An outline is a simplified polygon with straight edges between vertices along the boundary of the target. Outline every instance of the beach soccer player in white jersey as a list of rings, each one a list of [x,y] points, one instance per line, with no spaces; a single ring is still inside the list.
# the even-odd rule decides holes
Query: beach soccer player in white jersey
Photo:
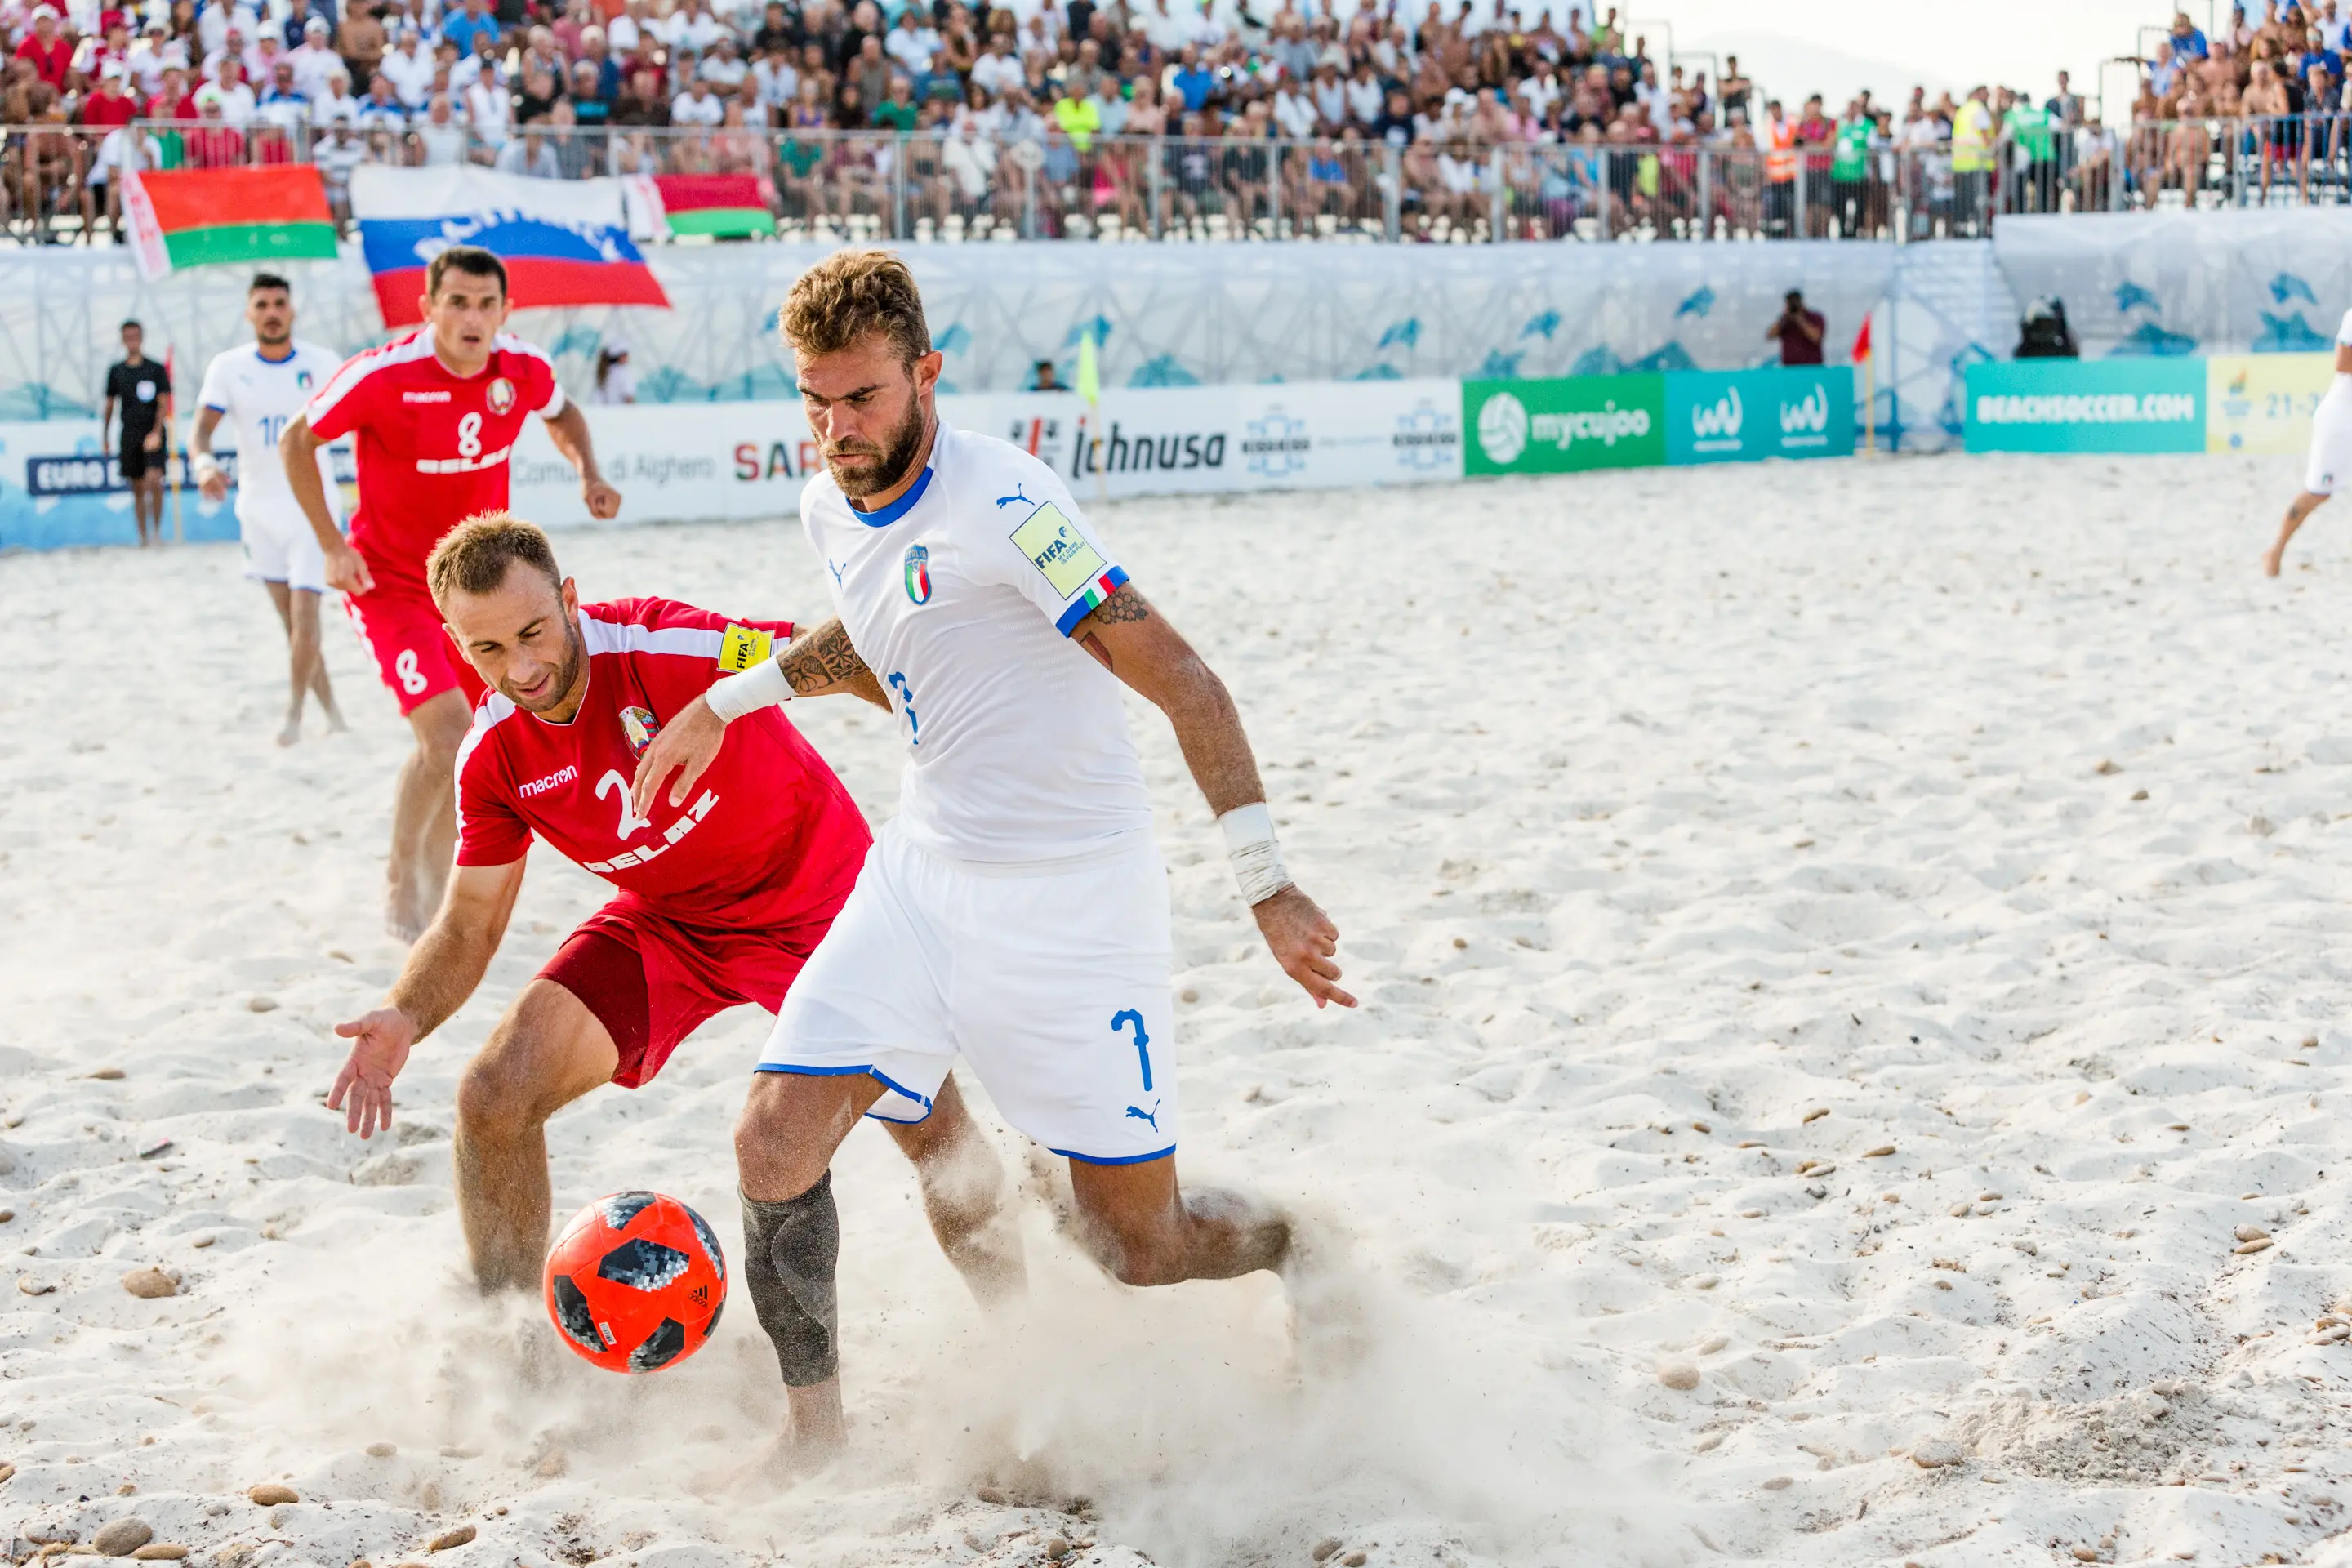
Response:
[[[1180,1193],[1169,894],[1142,769],[1123,716],[1121,681],[1161,709],[1227,837],[1243,893],[1275,958],[1318,1004],[1355,1005],[1339,983],[1336,927],[1285,872],[1252,752],[1226,689],[1120,569],[1050,468],[1006,443],[941,425],[933,403],[939,372],[914,279],[895,255],[838,252],[797,279],[781,315],[803,403],[827,468],[803,490],[803,525],[824,563],[840,616],[689,703],[639,760],[633,799],[639,816],[683,799],[719,752],[729,721],[790,698],[838,690],[870,672],[890,698],[907,759],[898,816],[884,826],[846,901],[782,1006],[737,1131],[751,1272],[770,1266],[820,1311],[779,1322],[754,1299],[780,1351],[797,1335],[808,1347],[803,1379],[823,1375],[837,1392],[833,1268],[838,1236],[827,1169],[857,1115],[919,1121],[961,1051],[1013,1126],[1068,1161],[1079,1239],[1115,1278],[1136,1286],[1235,1276],[1283,1264],[1288,1221],[1233,1193]]]
[[[227,349],[214,358],[204,374],[190,446],[195,476],[205,499],[217,503],[226,498],[231,483],[211,444],[225,419],[234,436],[237,463],[236,511],[248,576],[263,583],[285,628],[289,645],[289,700],[278,743],[289,746],[299,739],[305,693],[313,693],[331,730],[343,730],[320,649],[320,605],[327,587],[323,551],[286,479],[277,447],[288,426],[341,363],[341,356],[293,338],[294,311],[289,285],[283,277],[262,271],[248,285],[246,316],[255,336],[252,346]],[[324,486],[330,497],[335,492],[325,452],[318,454]]]
[[[2352,483],[2352,311],[2347,311],[2338,328],[2334,345],[2334,377],[2314,413],[2303,489],[2290,505],[2274,542],[2264,556],[2265,574],[2278,576],[2288,543],[2311,513],[2326,501],[2337,487]]]

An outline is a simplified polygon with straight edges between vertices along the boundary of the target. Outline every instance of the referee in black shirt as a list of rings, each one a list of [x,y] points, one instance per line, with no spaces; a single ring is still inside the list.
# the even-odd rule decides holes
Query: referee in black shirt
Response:
[[[171,415],[171,387],[163,368],[142,356],[143,331],[139,321],[127,320],[120,329],[126,357],[108,369],[101,420],[101,456],[115,454],[109,438],[119,407],[121,432],[119,465],[121,475],[131,490],[140,545],[160,541],[165,477],[168,465],[167,434]]]

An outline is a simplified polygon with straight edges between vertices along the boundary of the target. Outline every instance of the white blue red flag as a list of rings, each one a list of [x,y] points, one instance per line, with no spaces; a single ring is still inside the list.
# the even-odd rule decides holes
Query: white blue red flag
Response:
[[[669,301],[629,235],[618,179],[555,180],[528,177],[461,165],[417,169],[362,164],[352,172],[351,195],[364,255],[387,328],[418,323],[426,267],[435,254],[458,245],[480,246],[499,258],[508,268],[510,300],[518,308],[610,305],[668,306]]]

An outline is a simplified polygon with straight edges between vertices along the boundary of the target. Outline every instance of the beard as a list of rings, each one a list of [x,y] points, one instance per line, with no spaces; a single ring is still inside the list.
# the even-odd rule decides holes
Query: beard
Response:
[[[848,498],[856,499],[887,492],[906,478],[913,464],[926,431],[924,411],[919,398],[911,400],[906,419],[892,432],[885,445],[856,438],[827,444],[822,453],[829,472]],[[868,467],[845,470],[836,463],[837,456],[853,455],[877,457],[879,460]]]
[[[544,712],[561,705],[577,679],[584,654],[584,647],[576,623],[568,617],[565,621],[566,642],[563,658],[550,693],[535,703],[528,701],[503,681],[499,683],[499,692],[525,711]]]

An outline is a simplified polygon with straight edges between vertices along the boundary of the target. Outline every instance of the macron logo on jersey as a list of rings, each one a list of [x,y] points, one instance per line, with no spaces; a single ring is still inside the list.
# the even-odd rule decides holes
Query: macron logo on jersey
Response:
[[[424,404],[447,403],[452,401],[452,394],[446,389],[425,391],[406,391],[402,394],[403,403]]]
[[[580,776],[577,766],[568,764],[555,773],[523,784],[519,788],[519,795],[527,799],[548,792],[564,784],[577,782]]]

